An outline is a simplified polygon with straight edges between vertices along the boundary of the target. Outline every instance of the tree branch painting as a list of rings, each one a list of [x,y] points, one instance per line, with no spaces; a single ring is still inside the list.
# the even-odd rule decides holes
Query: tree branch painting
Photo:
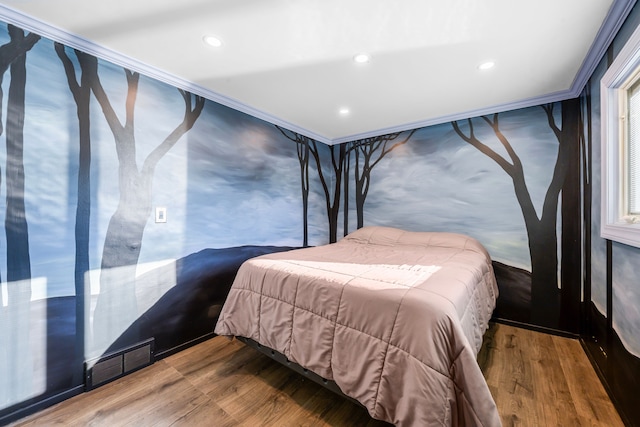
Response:
[[[565,180],[569,155],[573,142],[578,136],[562,130],[556,125],[554,113],[555,104],[541,106],[547,116],[547,120],[558,141],[558,151],[552,178],[545,194],[541,214],[538,215],[527,186],[522,162],[509,141],[500,128],[499,115],[495,113],[492,117],[484,116],[480,118],[491,130],[507,153],[508,158],[504,157],[477,138],[474,119],[467,119],[464,130],[457,121],[452,122],[452,127],[458,136],[499,165],[511,178],[517,200],[524,219],[529,245],[529,251],[531,259],[531,322],[540,326],[557,327],[560,317],[560,293],[558,287],[558,248],[557,225],[559,198]],[[575,107],[571,101],[563,101],[561,105],[563,112],[570,111]],[[563,130],[571,127],[570,121],[571,115],[563,114]]]
[[[125,119],[124,124],[120,122],[96,71],[92,79],[92,91],[98,102],[114,137],[118,161],[119,203],[109,222],[104,243],[101,266],[100,293],[94,314],[94,338],[98,341],[109,344],[123,331],[136,320],[137,314],[135,291],[135,274],[142,244],[142,239],[146,223],[151,213],[152,203],[152,182],[156,166],[166,153],[190,130],[201,113],[205,104],[205,98],[178,89],[184,103],[184,114],[182,120],[165,139],[154,148],[139,168],[136,159],[135,106],[139,83],[139,73],[124,69],[128,89],[125,104]]]

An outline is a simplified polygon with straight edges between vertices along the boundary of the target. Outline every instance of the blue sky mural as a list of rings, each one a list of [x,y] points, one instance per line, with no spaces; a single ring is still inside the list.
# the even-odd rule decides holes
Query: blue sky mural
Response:
[[[531,264],[524,221],[510,178],[495,162],[461,139],[455,132],[451,124],[448,123],[419,129],[407,143],[391,152],[372,172],[372,183],[365,207],[365,224],[400,226],[413,230],[454,231],[474,236],[486,246],[494,259],[511,265],[530,270]],[[500,127],[522,160],[527,184],[538,215],[552,175],[559,144],[547,123],[547,116],[541,107],[500,113]],[[476,131],[477,137],[505,157],[506,153],[490,127],[477,124]]]
[[[606,70],[606,64],[603,60],[595,71],[595,76],[600,76],[591,80],[592,118],[593,140],[591,153],[592,169],[592,219],[591,223],[592,239],[592,245],[591,249],[592,253],[591,267],[592,275],[592,300],[601,313],[605,313],[607,304],[606,297],[606,244],[605,240],[600,238],[601,216],[601,158],[600,111],[600,103],[599,80]]]
[[[300,168],[295,142],[271,124],[207,100],[192,128],[161,158],[153,174],[151,208],[144,230],[135,276],[122,279],[136,284],[137,312],[128,314],[133,320],[157,306],[156,316],[190,291],[199,296],[200,288],[171,289],[192,281],[201,270],[212,268],[224,257],[204,250],[232,248],[244,245],[290,247],[303,245],[303,214]],[[525,222],[510,176],[493,160],[462,139],[450,122],[415,130],[408,141],[390,152],[371,172],[371,184],[364,207],[364,225],[383,225],[419,231],[448,231],[471,235],[484,244],[495,261],[530,271],[532,264]],[[41,39],[27,55],[26,118],[24,130],[25,208],[29,231],[32,301],[75,295],[75,227],[78,196],[79,142],[77,109],[62,65],[51,40]],[[120,200],[119,160],[114,135],[94,94],[90,106],[91,140],[91,208],[89,242],[89,282],[94,296],[99,293],[104,245],[108,226]],[[542,106],[500,113],[500,129],[522,161],[525,181],[538,218],[553,175],[559,144]],[[185,111],[184,98],[176,88],[140,75],[135,106],[135,160],[139,168],[147,157],[180,123]],[[640,251],[615,245],[614,326],[631,352],[640,356],[640,342],[637,335],[640,301],[635,270]],[[593,142],[593,300],[601,311],[606,306],[604,242],[598,238],[599,204],[599,146]],[[309,245],[326,244],[330,239],[325,196],[315,163],[311,158],[308,219]],[[123,68],[98,60],[98,76],[121,124],[125,119],[125,102],[129,90]],[[11,397],[8,405],[0,392],[0,409],[46,390],[48,365],[33,371],[25,362],[21,368],[33,388]],[[475,136],[507,160],[509,156],[491,128],[480,118],[474,118]],[[320,160],[332,196],[337,180],[329,160],[340,148],[317,144]],[[355,231],[357,215],[354,186],[354,157],[350,157],[348,230]],[[46,334],[54,326],[42,323],[48,307],[32,305],[36,316],[30,320],[33,336]],[[0,227],[0,277],[6,281],[7,258],[5,229]],[[0,184],[0,224],[4,224],[6,205],[6,178]],[[593,84],[593,129],[599,129],[597,82]],[[3,177],[6,172],[6,132],[0,138],[0,161]],[[337,238],[345,230],[343,197],[337,217]],[[167,223],[155,223],[153,212],[156,207],[167,208]],[[10,75],[6,72],[2,85],[4,95],[2,111],[6,112]],[[9,42],[6,23],[0,26],[0,45]],[[68,47],[68,54],[80,78],[78,59]],[[250,255],[233,252],[234,263]],[[5,304],[8,284],[3,282],[0,287]],[[554,113],[555,122],[561,124],[559,103]],[[468,133],[468,122],[459,121],[462,131]],[[0,360],[9,356],[0,347]],[[561,221],[555,228],[560,238]]]
[[[294,144],[285,138],[273,125],[207,100],[203,113],[189,133],[173,147],[159,163],[153,182],[153,206],[167,207],[168,223],[156,224],[151,217],[146,228],[139,263],[178,258],[205,247],[220,248],[248,244],[301,246],[302,212],[300,197],[299,167]],[[50,40],[42,39],[28,55],[25,138],[26,209],[30,235],[33,276],[46,278],[46,289],[37,289],[33,298],[73,294],[74,230],[78,157],[78,132],[75,105],[60,62]],[[118,203],[118,163],[113,137],[96,101],[92,99],[91,133],[93,157],[91,165],[92,196],[91,219],[91,266],[99,269],[107,224]],[[139,166],[149,153],[181,121],[184,108],[181,96],[175,88],[142,76],[135,108],[137,161]],[[99,61],[100,78],[121,120],[127,91],[126,80],[121,67]],[[325,242],[323,196],[311,197],[310,222],[319,225],[310,229],[311,241],[316,244]],[[7,43],[8,37],[5,26],[0,31],[0,43]],[[6,253],[0,253],[0,271],[5,267]],[[4,199],[0,199],[0,220],[4,219]],[[8,77],[3,84],[4,93],[8,90]],[[0,150],[1,161],[5,160],[5,152]]]
[[[601,90],[601,80],[640,24],[640,9],[636,4],[592,75],[583,93],[585,100],[590,98],[591,112],[584,124],[587,134],[591,136],[591,148],[586,150],[585,159],[591,168],[590,185],[585,187],[585,197],[591,196],[591,207],[586,210],[592,217],[587,229],[590,233],[590,262],[585,265],[590,276],[585,276],[585,283],[591,289],[591,301],[587,300],[585,306],[587,314],[585,348],[602,375],[602,379],[612,395],[617,407],[624,419],[631,424],[640,419],[640,409],[637,404],[638,381],[640,370],[640,291],[638,280],[638,267],[640,263],[640,249],[604,239],[601,235],[603,171],[602,167],[603,153],[602,144],[611,143],[616,141],[602,141],[602,130],[601,103],[605,95]]]
[[[602,182],[601,171],[602,152],[601,125],[601,105],[600,80],[608,69],[606,56],[597,67],[589,84],[591,85],[592,123],[593,146],[591,151],[592,173],[592,220],[591,224],[592,238],[591,245],[592,301],[601,314],[606,315],[607,309],[607,299],[606,278],[607,272],[606,241],[600,237],[601,225],[601,186]],[[615,244],[612,249],[613,275],[613,327],[628,351],[640,358],[640,337],[637,332],[640,327],[640,289],[638,285],[638,267],[640,260],[640,250],[623,244]],[[636,29],[635,25],[624,25],[617,38],[624,40]],[[613,43],[612,54],[616,55],[622,47],[624,43]],[[637,13],[630,15],[631,19],[639,20],[640,15]]]
[[[640,249],[620,244],[614,244],[615,254],[615,263],[616,267],[613,271],[613,303],[616,308],[613,315],[613,325],[627,349],[638,357],[640,357],[640,334],[638,334],[640,326],[640,286],[638,286],[638,261],[640,258]],[[639,302],[634,304],[629,302]]]
[[[26,56],[24,151],[25,187],[19,198],[24,200],[28,235],[31,278],[22,284],[7,281],[7,258],[5,227],[0,232],[1,303],[0,314],[21,327],[14,332],[0,333],[0,413],[5,408],[38,395],[55,392],[63,384],[82,381],[82,362],[103,352],[130,328],[144,332],[130,334],[134,341],[149,335],[149,322],[139,325],[138,316],[154,319],[162,318],[156,306],[171,311],[176,300],[203,299],[214,305],[224,298],[214,279],[199,273],[194,266],[224,275],[223,285],[229,281],[229,270],[248,257],[280,248],[302,246],[303,226],[299,164],[295,146],[274,125],[206,100],[194,124],[160,160],[152,176],[151,210],[146,221],[138,258],[131,269],[101,269],[108,227],[121,201],[121,189],[137,185],[132,175],[121,175],[116,140],[95,94],[91,95],[90,112],[91,138],[89,263],[84,282],[94,297],[86,301],[86,337],[78,337],[80,320],[75,322],[74,300],[67,298],[76,294],[76,208],[78,204],[79,142],[78,115],[65,70],[52,41],[41,38]],[[134,110],[135,162],[139,171],[150,153],[180,124],[185,114],[185,94],[167,85],[140,75]],[[126,120],[125,102],[130,91],[124,69],[99,59],[97,76],[120,124]],[[186,331],[168,330],[156,350],[165,350],[180,343],[183,331],[186,341],[213,331],[208,306],[186,306],[185,313],[173,313],[182,325],[195,325],[193,318],[204,315],[204,323]],[[322,188],[313,184],[309,199],[309,244],[320,244],[328,242]],[[104,283],[117,285],[106,294],[123,293],[132,296],[108,301],[101,321],[118,325],[93,336]],[[4,223],[6,207],[6,167],[0,186],[0,221]],[[69,355],[79,344],[87,347],[75,358],[58,358],[66,367],[59,367],[52,352]],[[75,69],[75,79],[80,81],[80,64],[72,48],[64,50]],[[2,111],[7,112],[10,72],[4,74]],[[6,158],[6,131],[0,138],[0,161],[3,166],[15,160]],[[155,224],[153,212],[156,207],[166,207],[168,222]],[[10,42],[6,23],[0,26],[0,46]],[[16,291],[25,297],[26,305],[17,306]],[[253,249],[226,249],[251,244]],[[192,109],[197,105],[196,97],[189,96]],[[177,319],[166,313],[173,323]],[[42,355],[34,359],[27,354]]]
[[[205,248],[222,248],[243,245],[301,246],[303,225],[299,166],[294,143],[271,124],[208,101],[192,129],[161,159],[153,176],[152,207],[166,207],[168,223],[155,223],[151,214],[148,219],[138,262],[141,270],[154,263],[175,260]],[[460,138],[449,123],[417,130],[408,142],[387,156],[371,173],[372,185],[365,204],[365,224],[389,225],[415,230],[455,231],[472,235],[485,244],[494,259],[527,270],[532,269],[523,217],[509,176],[493,161]],[[74,295],[74,232],[78,159],[78,133],[75,106],[61,63],[50,40],[41,40],[28,55],[27,120],[25,127],[26,212],[29,225],[34,279],[34,299],[50,296]],[[90,251],[91,282],[95,293],[108,222],[119,204],[118,160],[114,138],[94,96],[91,103],[91,218]],[[539,215],[559,148],[542,107],[500,113],[500,127],[523,162],[527,186]],[[179,90],[141,75],[135,107],[136,162],[138,166],[182,119],[184,105]],[[309,206],[309,244],[328,243],[325,199],[312,161]],[[127,85],[122,67],[99,61],[99,77],[119,119],[123,122]],[[501,155],[507,156],[490,127],[480,124],[476,126],[477,136]],[[329,159],[329,147],[319,145],[324,163]],[[350,203],[350,222],[355,221],[354,203]],[[0,43],[9,40],[6,31],[0,31]],[[78,70],[77,59],[70,55]]]

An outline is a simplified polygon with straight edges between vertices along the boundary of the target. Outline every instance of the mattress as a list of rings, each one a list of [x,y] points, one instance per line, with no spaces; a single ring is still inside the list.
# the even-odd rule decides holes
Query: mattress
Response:
[[[333,244],[266,255],[251,259],[242,264],[234,281],[215,328],[215,334],[246,337],[283,354],[290,360],[337,384],[343,393],[359,401],[373,417],[401,426],[498,426],[500,421],[495,404],[476,359],[495,304],[498,292],[490,258],[483,246],[473,238],[455,233],[429,232],[410,232],[388,227],[364,227]]]

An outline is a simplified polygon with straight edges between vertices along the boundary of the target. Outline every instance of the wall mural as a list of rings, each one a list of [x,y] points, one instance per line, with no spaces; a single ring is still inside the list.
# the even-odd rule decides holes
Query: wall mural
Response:
[[[308,175],[309,152],[314,159],[324,191],[330,243],[337,241],[340,224],[346,236],[354,216],[356,229],[365,225],[386,225],[415,230],[456,231],[476,237],[488,248],[493,258],[501,294],[495,316],[546,327],[576,332],[580,301],[580,262],[560,264],[565,255],[576,253],[574,245],[559,253],[560,236],[567,235],[567,240],[580,246],[579,209],[580,198],[578,156],[581,138],[581,107],[579,98],[553,104],[358,140],[330,147],[324,170],[318,157],[316,142],[298,134],[280,129],[282,133],[297,144],[303,178]],[[326,179],[326,168],[333,174],[333,180]],[[303,204],[305,190],[309,186],[303,183]]]
[[[623,416],[629,425],[637,425],[640,421],[640,406],[638,406],[637,391],[640,387],[640,290],[638,284],[638,266],[640,262],[640,249],[601,238],[601,194],[602,176],[601,163],[602,159],[601,140],[601,104],[600,81],[631,35],[640,24],[640,8],[636,5],[617,35],[605,56],[597,67],[581,96],[589,106],[584,124],[588,142],[584,159],[589,180],[585,192],[586,210],[589,214],[585,222],[588,226],[586,232],[590,238],[587,255],[589,257],[586,298],[587,302],[587,350],[595,361]]]
[[[279,130],[265,122],[40,37],[3,23],[0,27],[0,96],[4,96],[0,135],[4,141],[1,151],[0,217],[6,224],[0,254],[0,385],[0,423],[25,406],[84,383],[83,362],[153,336],[157,353],[167,352],[191,340],[212,334],[214,322],[239,264],[253,256],[326,241],[323,226],[306,226],[302,240],[303,220],[322,225],[322,193],[313,164],[309,168],[311,172],[304,219],[300,205],[300,179],[295,146]],[[154,222],[154,207],[166,207],[167,223]],[[317,147],[317,155],[325,157],[326,146]]]
[[[5,213],[6,254],[6,274],[4,274],[4,283],[14,282],[14,286],[4,288],[0,298],[0,322],[3,326],[0,332],[0,362],[10,358],[10,363],[1,363],[0,376],[15,384],[15,393],[24,397],[28,392],[29,387],[20,376],[20,372],[26,372],[32,359],[31,354],[24,343],[24,338],[29,336],[29,313],[28,309],[31,292],[29,285],[31,278],[31,265],[29,247],[28,226],[25,214],[24,190],[25,182],[23,157],[26,71],[26,54],[40,38],[36,34],[25,35],[22,30],[11,25],[7,29],[9,41],[0,46],[0,83],[5,86],[3,77],[8,69],[11,76],[7,97],[6,120],[6,127],[0,122],[0,132],[4,132],[6,150],[4,183],[6,192]],[[0,401],[11,392],[0,384]],[[0,91],[0,98],[6,90]],[[25,378],[30,380],[30,374]]]
[[[575,99],[560,103],[562,129],[557,125],[554,113],[554,104],[541,106],[547,117],[547,121],[558,142],[557,155],[550,183],[545,193],[541,208],[538,215],[527,185],[522,162],[506,135],[501,131],[499,123],[499,114],[495,114],[491,117],[483,116],[482,120],[489,126],[506,151],[507,156],[503,156],[480,140],[474,130],[474,123],[471,119],[467,120],[467,132],[465,133],[456,122],[451,123],[458,136],[495,162],[511,178],[517,200],[523,215],[527,235],[531,263],[530,304],[531,316],[529,321],[534,324],[558,328],[560,317],[561,294],[558,289],[557,281],[558,273],[558,248],[557,225],[559,197],[565,181],[571,154],[576,150],[571,147],[578,147],[579,135],[576,131],[580,118],[575,113],[579,105]]]
[[[82,384],[84,362],[153,336],[159,354],[210,333],[237,267],[248,257],[291,248],[329,243],[364,225],[385,225],[409,229],[460,232],[478,238],[491,252],[500,286],[498,317],[566,330],[574,328],[566,319],[578,319],[580,281],[564,273],[571,269],[569,241],[580,241],[569,224],[580,200],[575,173],[580,137],[581,105],[575,100],[448,123],[329,146],[64,46],[6,25],[0,25],[1,95],[6,93],[5,149],[0,151],[0,164],[4,164],[0,217],[5,219],[6,248],[0,249],[0,320],[10,327],[0,329],[0,419],[33,402]],[[154,208],[166,207],[167,223],[155,223]]]

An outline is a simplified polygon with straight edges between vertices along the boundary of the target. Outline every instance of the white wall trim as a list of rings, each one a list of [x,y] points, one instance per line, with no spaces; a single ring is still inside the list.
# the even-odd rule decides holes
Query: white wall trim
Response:
[[[581,93],[589,79],[593,74],[600,61],[604,56],[607,50],[635,4],[637,0],[625,1],[616,0],[612,5],[604,22],[599,31],[572,85],[571,92],[577,97]]]
[[[179,77],[100,45],[8,7],[0,3],[0,19],[6,22],[81,51],[173,86],[204,97],[210,100],[263,120],[283,127],[329,145],[347,142],[359,139],[430,126],[467,118],[507,111],[575,98],[579,95],[614,37],[637,0],[615,0],[612,5],[570,89],[545,95],[479,109],[460,112],[455,114],[433,118],[341,137],[333,139],[301,127],[234,99],[212,91]]]
[[[364,133],[346,136],[334,139],[331,143],[340,143],[392,133],[399,132],[485,115],[542,105],[543,104],[557,102],[578,97],[606,52],[611,43],[635,4],[637,0],[615,0],[610,9],[583,63],[574,80],[570,89],[540,96],[492,106],[480,109],[470,110],[454,114],[376,130]]]
[[[331,140],[332,144],[347,142],[396,132],[400,132],[430,126],[491,114],[509,111],[546,104],[573,98],[576,98],[571,91],[567,90],[537,97],[529,98],[513,102],[496,105],[478,109],[464,111],[459,113],[438,117],[421,121],[413,122],[401,125],[379,129],[372,131],[338,138]]]
[[[70,33],[52,25],[38,20],[28,15],[0,4],[0,20],[17,26],[23,29],[54,41],[62,43],[71,48],[76,49],[112,63],[175,87],[204,97],[209,100],[226,106],[270,123],[275,124],[327,144],[331,143],[330,139],[286,121],[234,99],[210,90],[167,72],[151,66],[141,61],[95,43],[78,35]]]
[[[640,224],[629,224],[621,218],[624,214],[622,209],[621,174],[622,173],[620,136],[622,123],[620,111],[620,100],[621,88],[640,65],[640,28],[638,26],[603,77],[600,84],[601,94],[601,166],[602,170],[601,189],[602,196],[601,207],[601,237],[640,248]]]

